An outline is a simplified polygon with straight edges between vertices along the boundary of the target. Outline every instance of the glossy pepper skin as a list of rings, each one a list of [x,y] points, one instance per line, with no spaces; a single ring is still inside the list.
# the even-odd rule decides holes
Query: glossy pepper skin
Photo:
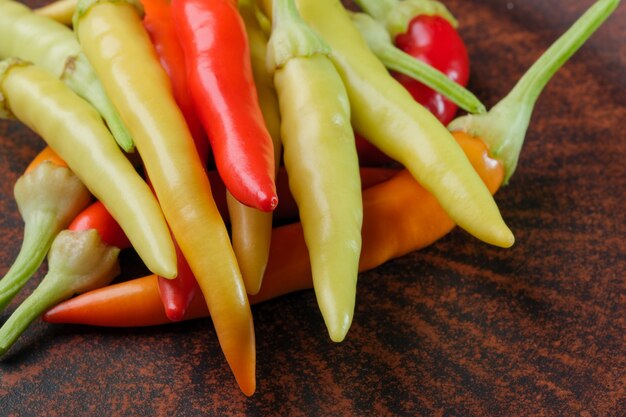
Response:
[[[184,117],[195,144],[197,152],[202,164],[206,167],[209,154],[209,144],[203,127],[198,117],[193,99],[189,93],[186,67],[182,48],[178,40],[171,14],[170,2],[166,0],[142,0],[145,13],[143,20],[143,24],[150,37],[160,61],[170,80],[174,97]],[[190,301],[198,290],[198,285],[183,254],[175,240],[178,276],[174,279],[158,278],[159,290],[166,313],[170,319],[174,321],[182,319]]]
[[[410,21],[407,33],[396,35],[395,44],[399,49],[439,70],[452,80],[463,86],[467,86],[469,79],[470,69],[469,56],[464,42],[454,27],[445,18],[438,16],[420,15],[415,17]],[[452,102],[444,96],[421,83],[403,74],[394,73],[394,77],[409,91],[415,100],[422,104],[429,110],[445,125],[452,121],[457,111],[457,105]]]
[[[149,35],[158,57],[170,80],[174,97],[184,116],[202,162],[206,166],[210,151],[206,134],[197,114],[193,99],[189,92],[189,88],[183,51],[176,34],[169,0],[142,0],[145,13],[143,23]]]
[[[359,32],[353,25],[348,14],[338,0],[297,0],[298,9],[304,20],[328,42],[332,51],[330,56],[344,82],[351,104],[352,124],[356,131],[367,135],[367,139],[389,156],[404,165],[420,183],[434,195],[459,226],[481,240],[498,246],[509,247],[514,243],[514,236],[504,222],[493,198],[448,130],[428,111],[416,102],[404,88],[391,77],[386,69],[369,49]]]
[[[361,245],[362,203],[358,160],[350,118],[349,100],[340,76],[327,56],[328,47],[299,17],[292,0],[274,0],[273,28],[268,47],[268,64],[274,68],[274,82],[278,94],[281,116],[281,134],[284,152],[284,162],[289,178],[289,187],[297,203],[305,239],[310,256],[316,298],[331,339],[336,342],[342,341],[351,325],[355,304],[358,267]]]
[[[274,182],[275,168],[272,140],[265,126],[253,79],[247,38],[243,21],[239,15],[235,3],[229,0],[172,0],[172,14],[184,53],[187,67],[190,90],[210,141],[217,168],[231,194],[243,204],[265,211],[272,211],[278,203]]]
[[[231,237],[233,248],[237,258],[248,294],[254,294],[259,292],[269,255],[273,212],[265,212],[245,205],[240,202],[229,192],[227,196],[228,210],[231,221]],[[274,151],[274,162],[277,170],[281,158],[282,150],[280,139],[280,118],[278,100],[273,83],[273,77],[267,70],[265,65],[266,51],[268,36],[261,28],[256,15],[256,9],[252,0],[241,0],[238,5],[238,9],[243,20],[248,39],[252,72],[261,111],[268,131],[272,139]],[[277,189],[277,194],[282,201],[282,197]]]
[[[364,218],[363,223],[363,243],[359,270],[364,271],[374,268],[389,260],[429,245],[444,236],[454,227],[454,223],[431,194],[417,183],[405,169],[392,178],[363,191]],[[158,293],[156,277],[152,275],[96,290],[67,301],[53,308],[44,315],[44,320],[53,323],[70,323],[117,327],[146,326],[170,323],[164,312]],[[260,293],[250,297],[250,303],[257,303],[289,293],[311,288],[313,284],[308,253],[301,224],[294,223],[274,229],[269,263]],[[502,164],[489,156],[489,150],[481,140],[456,132],[455,137],[478,173],[491,191],[495,192],[502,183],[504,172]],[[205,317],[209,314],[203,299],[197,296],[192,302],[185,319]]]
[[[42,137],[55,152],[64,160],[74,173],[97,199],[103,202],[125,231],[142,260],[151,271],[172,278],[176,273],[176,260],[173,244],[159,204],[146,184],[113,140],[110,133],[96,111],[86,102],[75,94],[63,83],[48,72],[35,66],[16,61],[3,61],[6,71],[0,77],[0,90],[4,99],[4,105],[22,122]],[[0,112],[3,104],[0,100]]]
[[[0,4],[0,59],[14,57],[29,61],[50,71],[59,78],[76,93],[91,103],[106,121],[109,129],[122,149],[129,152],[134,149],[133,141],[118,112],[109,100],[91,66],[83,54],[75,36],[69,28],[58,22],[36,14],[29,8],[23,4],[12,0],[2,0]]]
[[[195,276],[209,307],[221,347],[240,387],[245,394],[250,395],[255,391],[255,372],[256,352],[252,315],[241,276],[226,228],[213,199],[209,182],[184,119],[172,95],[169,80],[159,62],[149,38],[143,27],[137,3],[124,1],[100,2],[80,1],[75,16],[74,27],[85,52],[132,133],[138,150],[172,232]]]

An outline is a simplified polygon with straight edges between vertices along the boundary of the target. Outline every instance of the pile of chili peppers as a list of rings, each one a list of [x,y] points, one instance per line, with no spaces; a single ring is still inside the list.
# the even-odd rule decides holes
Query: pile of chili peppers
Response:
[[[78,323],[105,326],[146,326],[210,315],[226,359],[242,391],[249,396],[255,392],[255,337],[250,304],[302,289],[313,288],[331,340],[345,339],[355,310],[357,274],[436,241],[457,225],[487,243],[509,248],[514,240],[491,195],[513,175],[536,99],[548,80],[618,6],[620,0],[599,0],[537,60],[509,94],[488,111],[466,87],[470,75],[467,49],[456,30],[457,21],[441,2],[430,0],[358,0],[359,11],[346,9],[339,0],[63,0],[35,11],[13,0],[0,1],[0,116],[18,119],[44,139],[48,146],[38,155],[15,185],[15,196],[25,223],[23,246],[12,267],[0,281],[0,308],[5,308],[48,256],[48,272],[39,285],[0,328],[0,354],[5,353],[32,321],[41,316],[50,323]],[[120,272],[118,253],[132,247],[154,275],[109,285]],[[454,119],[460,107],[466,114]]]

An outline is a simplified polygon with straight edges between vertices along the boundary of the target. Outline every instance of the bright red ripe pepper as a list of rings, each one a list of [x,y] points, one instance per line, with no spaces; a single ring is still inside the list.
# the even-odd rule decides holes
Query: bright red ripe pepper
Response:
[[[67,229],[77,231],[93,229],[97,230],[103,242],[109,245],[122,249],[131,248],[131,243],[122,229],[106,208],[102,202],[96,201],[89,206],[77,215]]]
[[[410,22],[407,32],[398,35],[395,39],[395,45],[406,53],[425,62],[445,74],[451,79],[463,86],[467,85],[469,78],[469,58],[465,44],[453,26],[445,18],[434,15],[417,15]],[[415,100],[428,108],[445,126],[452,120],[457,112],[457,106],[445,97],[410,77],[400,74],[393,75],[411,94]]]
[[[206,165],[209,152],[209,146],[204,129],[197,114],[193,100],[189,93],[187,74],[182,47],[179,42],[171,15],[170,0],[142,0],[145,13],[143,23],[155,48],[161,64],[168,75],[171,83],[174,97],[184,116],[202,162]]]
[[[235,198],[244,204],[265,211],[273,210],[278,202],[274,181],[274,160],[272,140],[268,132],[259,106],[252,74],[248,42],[244,24],[233,1],[225,0],[173,0],[171,4],[173,18],[184,53],[187,66],[190,91],[195,101],[197,110],[210,140],[217,168],[228,189]]]

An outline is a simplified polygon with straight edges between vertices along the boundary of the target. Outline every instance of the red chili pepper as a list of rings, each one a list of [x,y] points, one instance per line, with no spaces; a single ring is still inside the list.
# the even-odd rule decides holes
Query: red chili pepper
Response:
[[[244,24],[233,1],[223,0],[174,0],[171,5],[172,16],[185,57],[191,94],[195,101],[196,107],[210,140],[217,168],[228,189],[235,198],[244,204],[265,211],[272,211],[278,202],[274,180],[274,157],[272,140],[267,130],[258,102],[256,90],[253,79],[248,42]]]
[[[174,97],[183,114],[193,138],[199,155],[205,166],[209,153],[209,146],[204,129],[198,117],[193,99],[189,93],[187,74],[182,48],[177,37],[171,14],[170,2],[166,0],[142,0],[145,13],[143,20],[144,26],[159,57],[160,62],[168,75],[171,82]]]
[[[76,216],[67,229],[77,231],[93,229],[97,230],[103,242],[109,245],[121,249],[125,249],[132,246],[126,235],[117,222],[111,215],[104,205],[101,201],[96,201],[89,206]]]
[[[442,17],[434,15],[417,15],[410,21],[408,31],[395,37],[395,45],[408,54],[434,67],[462,86],[466,86],[469,79],[469,59],[466,47],[461,37],[452,25]],[[410,92],[414,99],[426,107],[446,126],[453,119],[457,110],[457,105],[425,85],[405,75],[393,73],[394,77]]]

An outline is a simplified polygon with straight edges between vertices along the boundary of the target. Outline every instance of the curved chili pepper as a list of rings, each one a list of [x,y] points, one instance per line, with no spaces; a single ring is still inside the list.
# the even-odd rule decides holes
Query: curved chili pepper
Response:
[[[95,197],[104,203],[123,228],[142,260],[151,271],[172,278],[176,273],[175,253],[166,223],[158,203],[146,184],[113,140],[110,133],[99,116],[90,105],[71,91],[68,87],[46,70],[15,60],[5,60],[0,63],[0,114],[4,108],[42,137],[67,164]]]
[[[350,99],[353,126],[357,132],[366,133],[368,139],[382,151],[405,166],[423,186],[435,195],[445,209],[459,226],[481,240],[502,247],[510,247],[514,242],[513,234],[504,222],[494,200],[447,129],[429,112],[414,101],[410,94],[390,76],[387,70],[370,50],[340,2],[333,0],[318,0],[314,1],[298,0],[298,8],[305,21],[329,43],[332,51],[330,57],[341,75]]]
[[[431,194],[417,183],[405,169],[392,178],[363,191],[363,242],[359,270],[366,271],[392,259],[429,245],[445,235],[454,227],[454,223]],[[119,327],[149,326],[170,323],[165,314],[160,299],[155,275],[113,285],[87,293],[62,303],[45,313],[43,320],[52,323],[69,323]],[[309,258],[301,224],[294,223],[273,229],[270,258],[260,293],[249,298],[251,303],[260,302],[296,291],[313,288]],[[480,140],[461,133],[455,133],[455,137],[478,173],[492,192],[497,190],[504,176],[504,170],[500,162],[491,158],[487,147]],[[191,302],[185,320],[207,316],[209,312],[202,297],[197,297]]]
[[[105,120],[119,146],[129,153],[134,147],[132,139],[118,112],[109,100],[91,66],[83,54],[75,36],[69,28],[53,20],[36,14],[25,5],[11,0],[0,1],[0,58],[18,57],[47,69],[58,77],[77,94],[89,101]]]
[[[132,132],[138,150],[172,232],[195,276],[210,309],[217,336],[228,363],[242,391],[249,396],[255,391],[255,372],[256,352],[252,316],[242,279],[226,228],[213,199],[209,182],[184,119],[173,98],[168,78],[155,56],[153,47],[141,23],[138,3],[131,1],[116,1],[80,0],[75,16],[74,27],[85,52],[110,96]]]
[[[193,99],[189,93],[190,89],[188,83],[187,72],[182,48],[178,40],[175,29],[169,0],[141,0],[145,12],[143,23],[155,48],[161,64],[167,73],[172,85],[172,91],[175,99],[184,116],[202,162],[206,166],[210,150],[206,134],[198,117]]]
[[[249,49],[244,25],[234,3],[229,0],[172,0],[172,14],[187,63],[190,91],[196,103],[196,107],[210,140],[217,168],[231,194],[238,200],[247,205],[265,211],[272,211],[278,203],[274,182],[275,168],[272,140],[265,126],[263,116],[259,106],[251,69]]]
[[[274,0],[273,28],[268,47],[268,66],[274,70],[274,82],[278,94],[282,121],[281,128],[285,167],[289,176],[289,185],[298,206],[305,239],[310,256],[316,298],[330,337],[335,342],[343,341],[351,325],[354,311],[359,261],[361,246],[362,203],[358,161],[350,118],[349,100],[341,79],[328,56],[329,46],[302,21],[292,0]]]
[[[169,0],[143,0],[142,4],[145,11],[143,22],[158,55],[161,63],[171,82],[174,97],[185,118],[202,164],[206,167],[209,154],[209,144],[203,127],[198,117],[193,99],[189,92],[187,72],[182,48],[178,40],[171,13],[171,8]],[[177,266],[178,276],[171,280],[158,276],[159,292],[168,318],[173,321],[181,320],[189,304],[198,289],[198,284],[176,241],[174,240],[178,261]]]
[[[14,193],[18,209],[25,223],[23,241],[18,255],[9,269],[0,282],[0,311],[5,308],[41,265],[55,237],[91,199],[91,194],[79,179],[50,148],[46,147],[38,154],[15,184]],[[0,91],[2,91],[2,77],[0,73]],[[0,97],[0,107],[2,102]]]

